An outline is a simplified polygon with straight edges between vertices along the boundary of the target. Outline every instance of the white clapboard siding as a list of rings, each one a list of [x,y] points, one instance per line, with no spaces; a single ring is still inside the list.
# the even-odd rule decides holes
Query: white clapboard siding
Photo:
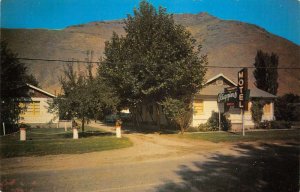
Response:
[[[219,112],[218,102],[214,99],[209,99],[205,98],[204,100],[203,98],[203,113],[201,114],[195,114],[194,112],[193,117],[192,126],[196,127],[197,126],[202,123],[206,123],[209,118],[211,117],[212,111],[217,112]],[[230,106],[229,113],[229,120],[230,118],[232,124],[238,124],[242,123],[242,119],[241,110],[237,108],[231,107]],[[270,112],[268,113],[264,113],[262,117],[262,121],[266,120],[270,120],[269,121],[274,119],[274,104],[272,101],[270,104]],[[244,121],[245,125],[252,126],[255,124],[252,120],[251,111],[249,110],[244,112]],[[224,109],[223,105],[219,105],[221,113],[225,110]]]
[[[211,117],[212,112],[219,112],[218,102],[214,99],[203,99],[203,112],[204,113],[200,114],[193,113],[193,117],[192,126],[197,126],[202,123],[206,123],[209,117]],[[219,105],[220,107],[220,111],[222,112],[224,110],[222,105]]]
[[[49,98],[32,98],[32,102],[39,102],[39,114],[35,115],[20,115],[21,121],[25,123],[58,123],[59,119],[56,113],[50,113],[49,110],[49,102],[50,102],[53,100]]]

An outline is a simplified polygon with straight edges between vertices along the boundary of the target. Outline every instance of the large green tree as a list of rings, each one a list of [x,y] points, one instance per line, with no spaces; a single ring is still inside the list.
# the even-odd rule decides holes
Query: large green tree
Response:
[[[28,99],[28,88],[26,85],[26,83],[37,85],[37,82],[34,76],[28,74],[26,66],[17,58],[17,54],[11,51],[8,47],[7,43],[2,40],[0,45],[1,53],[1,60],[0,58],[1,64],[0,68],[1,76],[1,127],[3,121],[7,126],[14,125],[17,123],[21,109],[18,104],[18,102],[24,99]]]
[[[255,69],[253,73],[253,74],[255,78],[255,83],[256,87],[270,93],[275,95],[277,94],[278,84],[278,74],[277,70],[279,59],[279,58],[275,53],[271,53],[271,54],[263,52],[262,50],[258,50],[255,59],[255,64],[254,62]]]
[[[92,68],[90,64],[87,65],[86,73],[77,73],[74,69],[72,63],[66,65],[64,69],[64,76],[60,80],[63,89],[63,93],[56,98],[51,106],[51,110],[55,111],[59,111],[61,118],[73,118],[77,119],[81,121],[81,128],[84,133],[85,122],[91,119],[95,119],[103,117],[106,113],[113,111],[116,107],[118,103],[118,99],[113,93],[110,88],[105,85],[99,77],[95,78],[92,74]]]
[[[138,9],[134,9],[133,16],[129,15],[125,21],[125,36],[118,36],[115,32],[110,41],[106,42],[105,47],[105,57],[99,70],[99,74],[103,77],[108,84],[112,86],[119,95],[122,106],[128,107],[134,112],[141,103],[148,104],[152,103],[156,105],[157,113],[162,102],[169,98],[178,99],[186,101],[191,99],[193,94],[197,92],[202,86],[204,76],[206,71],[204,67],[207,63],[207,59],[206,55],[201,55],[200,50],[201,47],[196,45],[196,41],[184,27],[175,23],[172,15],[167,14],[165,8],[159,7],[157,11],[152,5],[145,1],[141,1]]]

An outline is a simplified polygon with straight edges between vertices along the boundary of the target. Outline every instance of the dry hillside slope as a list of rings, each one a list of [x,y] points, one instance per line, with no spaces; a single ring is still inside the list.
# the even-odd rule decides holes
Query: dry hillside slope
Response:
[[[184,25],[192,34],[197,41],[203,45],[203,51],[208,54],[209,61],[209,65],[234,66],[253,66],[255,56],[258,49],[268,52],[276,52],[279,56],[280,67],[299,67],[300,55],[300,47],[297,45],[283,38],[272,34],[257,26],[236,21],[222,20],[204,13],[194,15],[190,14],[174,15],[175,21],[180,24]],[[73,58],[75,59],[84,60],[87,50],[92,50],[94,54],[93,60],[96,61],[102,56],[104,48],[104,42],[110,39],[113,31],[124,35],[123,21],[110,21],[108,22],[92,22],[87,24],[72,26],[62,30],[30,29],[1,29],[1,38],[6,39],[11,49],[18,53],[20,57],[55,59],[69,60]],[[58,78],[62,73],[63,63],[57,62],[26,61],[30,70],[38,79],[43,88],[53,93],[61,91]],[[300,94],[300,70],[279,70],[279,94],[290,92]],[[219,73],[223,73],[236,82],[237,71],[240,69],[214,69],[208,69],[207,79]],[[76,64],[76,68],[81,71],[83,64]],[[253,78],[251,74],[251,82],[253,82]],[[252,69],[249,73],[252,74]]]

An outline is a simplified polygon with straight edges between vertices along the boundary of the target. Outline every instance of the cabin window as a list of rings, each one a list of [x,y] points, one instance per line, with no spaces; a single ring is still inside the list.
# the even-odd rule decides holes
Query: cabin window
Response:
[[[267,104],[265,104],[263,108],[264,115],[265,114],[270,114],[271,110],[271,103]]]
[[[19,104],[19,105],[22,109],[21,117],[22,116],[36,116],[40,114],[40,101],[34,101],[30,102],[24,102]]]
[[[194,114],[197,114],[195,115],[199,114],[203,114],[204,110],[203,100],[197,99],[195,100],[194,101]]]

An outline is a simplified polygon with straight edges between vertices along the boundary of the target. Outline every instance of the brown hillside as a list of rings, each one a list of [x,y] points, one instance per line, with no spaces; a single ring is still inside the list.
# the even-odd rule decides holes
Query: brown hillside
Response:
[[[299,67],[300,55],[300,47],[297,45],[283,38],[272,34],[257,26],[236,21],[221,20],[205,13],[195,15],[189,14],[175,15],[174,17],[177,23],[184,25],[192,34],[197,41],[203,45],[203,51],[208,54],[209,61],[209,65],[234,66],[253,66],[255,56],[258,49],[268,52],[276,52],[279,56],[279,67]],[[92,50],[94,54],[93,60],[96,61],[101,57],[104,49],[104,42],[109,39],[114,31],[120,34],[125,34],[123,29],[124,23],[121,21],[112,21],[108,22],[93,22],[82,25],[71,26],[63,30],[27,29],[1,29],[1,38],[6,39],[11,49],[18,53],[20,57],[55,59],[69,60],[73,58],[75,59],[84,60],[87,50]],[[53,93],[60,91],[60,86],[58,81],[63,65],[61,62],[54,62],[26,61],[30,70],[38,79],[43,88]],[[279,70],[279,94],[290,92],[300,94],[300,70]],[[235,81],[238,69],[208,69],[207,78],[219,73],[223,73]],[[83,64],[76,64],[76,68],[81,71]],[[249,73],[252,74],[252,69]],[[253,83],[252,75],[251,79]]]

